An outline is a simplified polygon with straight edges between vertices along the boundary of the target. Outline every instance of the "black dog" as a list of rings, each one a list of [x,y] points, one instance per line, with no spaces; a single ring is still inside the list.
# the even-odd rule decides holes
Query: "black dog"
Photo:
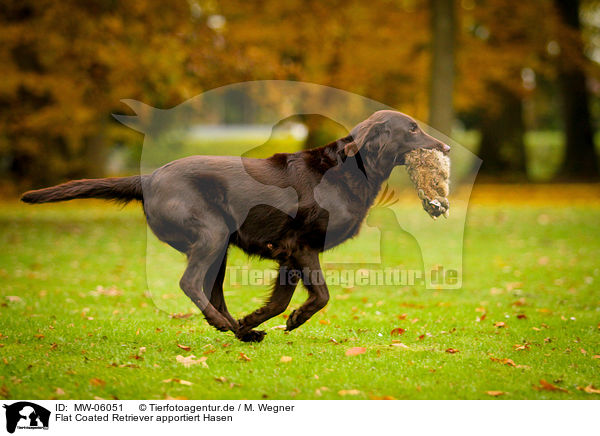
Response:
[[[57,186],[25,193],[21,199],[28,203],[56,202],[79,198],[102,198],[127,202],[133,200],[141,200],[148,224],[158,238],[187,255],[189,263],[180,283],[182,289],[202,311],[209,324],[222,331],[232,330],[241,341],[261,341],[266,333],[252,329],[283,312],[288,305],[300,278],[309,292],[308,300],[287,319],[287,331],[297,328],[328,303],[329,294],[319,262],[319,253],[356,235],[362,222],[385,180],[395,166],[404,164],[404,154],[418,148],[435,148],[447,153],[450,148],[422,131],[413,119],[396,111],[379,111],[355,127],[349,135],[323,147],[290,154],[276,154],[266,159],[195,156],[174,161],[158,169],[149,175],[73,181]],[[272,293],[264,306],[238,321],[227,310],[223,295],[227,249],[232,243],[248,253],[279,262],[279,274]]]

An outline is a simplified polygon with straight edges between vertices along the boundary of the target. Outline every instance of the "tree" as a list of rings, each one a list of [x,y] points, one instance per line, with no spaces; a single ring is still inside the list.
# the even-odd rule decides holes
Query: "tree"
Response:
[[[456,23],[454,5],[454,0],[429,0],[432,29],[432,53],[429,106],[429,123],[432,127],[450,137],[454,114],[453,106],[454,64],[455,30]]]
[[[0,132],[0,156],[4,165],[4,176],[21,184],[21,188],[42,185],[76,177],[101,175],[104,170],[103,163],[107,153],[115,142],[129,139],[133,134],[110,118],[111,112],[121,109],[119,99],[136,98],[158,106],[179,103],[196,86],[188,68],[190,51],[189,35],[200,33],[206,26],[195,26],[191,20],[189,7],[185,1],[167,5],[158,0],[142,2],[114,2],[110,0],[77,1],[69,0],[58,2],[47,0],[6,0],[0,6],[0,62],[3,66],[3,79],[0,88]]]
[[[461,13],[460,51],[458,57],[457,108],[463,113],[472,114],[482,135],[478,153],[483,161],[480,173],[495,177],[524,178],[526,173],[524,140],[523,135],[525,131],[522,104],[523,98],[535,90],[523,87],[521,73],[525,67],[542,74],[552,74],[547,70],[551,64],[546,55],[546,46],[548,42],[553,16],[551,5],[548,1],[528,2],[517,0],[488,0],[479,7],[462,8]],[[544,16],[545,20],[540,23],[539,16]]]
[[[526,174],[524,137],[525,129],[523,121],[523,107],[521,98],[508,90],[497,84],[494,91],[497,104],[482,113],[480,124],[481,136],[479,156],[482,160],[482,174],[487,175],[502,176],[506,179],[522,178]]]
[[[565,156],[561,171],[561,175],[570,179],[582,179],[596,178],[598,174],[598,159],[595,152],[589,106],[589,100],[584,69],[586,62],[583,51],[579,13],[579,0],[554,0],[555,5],[564,26],[558,33],[559,44],[561,48],[561,52],[558,58],[558,80],[561,96],[565,135]]]

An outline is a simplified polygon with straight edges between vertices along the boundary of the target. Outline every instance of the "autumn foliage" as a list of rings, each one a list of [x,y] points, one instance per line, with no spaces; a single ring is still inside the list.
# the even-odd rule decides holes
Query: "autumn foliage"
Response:
[[[427,119],[431,40],[429,3],[423,0],[364,2],[274,1],[249,2],[234,0],[220,3],[202,0],[166,2],[151,0],[139,2],[5,0],[0,7],[0,61],[3,67],[0,88],[0,154],[3,178],[24,186],[37,186],[70,178],[100,175],[109,151],[119,145],[139,146],[141,139],[111,118],[111,113],[127,110],[118,102],[124,98],[138,99],[156,107],[168,108],[207,90],[230,83],[260,79],[302,80],[332,86],[371,97],[423,120]],[[460,117],[475,127],[501,113],[510,99],[540,102],[538,111],[527,120],[534,129],[557,118],[558,109],[544,105],[556,91],[549,84],[556,79],[559,52],[562,63],[580,65],[591,78],[597,77],[597,69],[579,50],[569,50],[578,37],[562,23],[551,0],[535,2],[487,0],[464,0],[455,2],[457,14],[457,38],[455,106]],[[532,88],[531,77],[537,77],[538,88]]]

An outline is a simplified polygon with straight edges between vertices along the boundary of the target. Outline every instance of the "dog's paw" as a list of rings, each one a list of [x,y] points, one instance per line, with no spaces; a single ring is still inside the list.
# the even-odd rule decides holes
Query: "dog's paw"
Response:
[[[242,341],[245,342],[261,342],[264,338],[266,336],[266,332],[261,330],[251,330],[247,332],[236,337]]]
[[[294,310],[289,316],[286,323],[286,327],[285,331],[288,332],[293,330],[297,328],[300,324],[297,322],[298,314],[297,310]]]

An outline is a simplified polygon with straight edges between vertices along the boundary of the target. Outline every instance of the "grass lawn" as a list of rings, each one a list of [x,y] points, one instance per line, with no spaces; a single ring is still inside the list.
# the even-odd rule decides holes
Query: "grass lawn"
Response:
[[[507,186],[476,186],[466,225],[463,289],[439,291],[415,287],[330,286],[332,298],[327,308],[297,330],[287,335],[275,327],[286,323],[283,314],[264,325],[269,334],[261,344],[239,343],[231,333],[220,333],[208,327],[200,315],[177,319],[160,308],[172,300],[181,313],[197,313],[179,290],[177,281],[168,282],[161,297],[146,291],[146,226],[139,206],[118,207],[104,202],[86,201],[33,207],[5,201],[0,211],[0,397],[12,399],[158,399],[178,397],[193,399],[358,399],[381,398],[412,399],[600,399],[600,347],[600,198],[598,186],[521,188]],[[228,306],[238,317],[258,307],[267,287],[237,285],[227,290]],[[258,266],[238,251],[231,250],[231,263]],[[176,357],[193,355],[206,361],[186,367]],[[288,311],[302,303],[307,293],[299,288]],[[363,354],[345,355],[352,347],[365,347]],[[362,242],[359,238],[348,255],[354,257]],[[397,244],[397,256],[402,259],[407,248]],[[397,327],[406,330],[401,335],[390,334]]]

